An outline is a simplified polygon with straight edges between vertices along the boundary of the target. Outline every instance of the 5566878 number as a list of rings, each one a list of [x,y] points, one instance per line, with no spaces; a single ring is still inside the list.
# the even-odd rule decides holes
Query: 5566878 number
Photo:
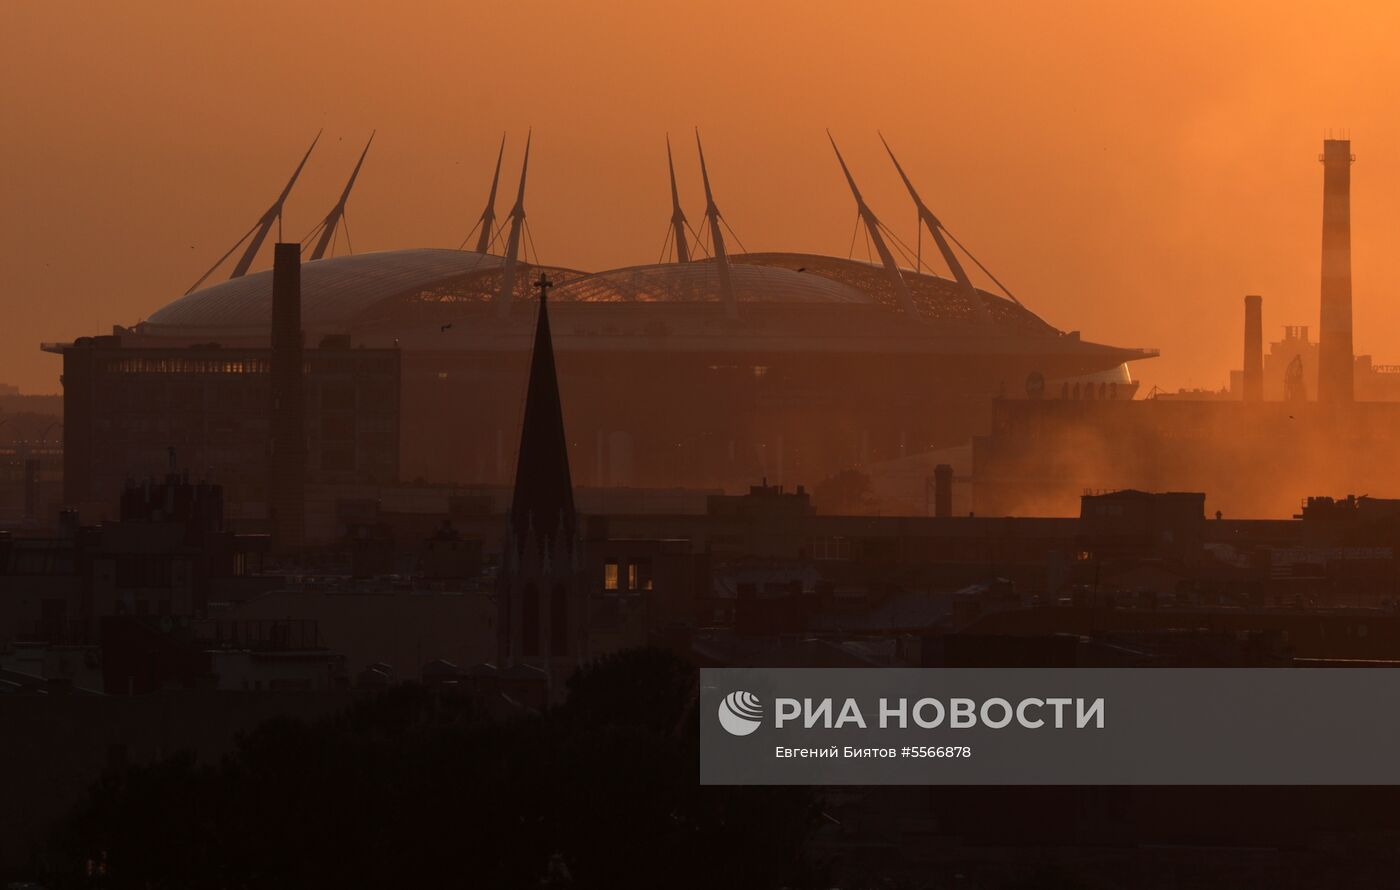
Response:
[[[905,756],[916,758],[969,758],[973,755],[970,746],[912,746],[904,750],[908,752]]]

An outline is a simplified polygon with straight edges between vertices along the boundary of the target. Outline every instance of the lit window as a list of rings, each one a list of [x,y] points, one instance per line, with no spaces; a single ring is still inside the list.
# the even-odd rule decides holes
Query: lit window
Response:
[[[618,589],[619,575],[619,567],[617,562],[610,560],[605,563],[604,570],[604,589],[614,591]]]
[[[627,575],[628,577],[627,589],[634,590],[639,588],[638,581],[638,567],[636,563],[629,563]]]

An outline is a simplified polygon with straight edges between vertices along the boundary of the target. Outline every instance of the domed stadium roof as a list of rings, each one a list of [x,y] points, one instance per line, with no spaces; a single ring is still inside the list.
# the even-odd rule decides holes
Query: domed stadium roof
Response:
[[[562,302],[644,302],[648,303],[719,302],[723,299],[718,266],[712,260],[679,264],[644,265],[586,275],[559,287],[550,297]],[[777,266],[748,265],[732,263],[730,277],[737,302],[795,303],[806,304],[821,303],[874,304],[878,301],[869,294],[832,278],[805,274]]]
[[[732,262],[801,270],[810,277],[823,277],[846,285],[868,295],[870,300],[897,310],[900,302],[890,278],[881,265],[861,261],[821,255],[773,252],[741,254],[732,257]],[[969,299],[956,281],[903,268],[901,274],[922,317],[933,322],[977,322],[980,317],[978,307]],[[996,327],[1019,333],[1059,334],[1058,330],[1018,303],[987,291],[977,290]]]
[[[495,255],[448,249],[412,249],[366,253],[308,262],[302,266],[302,323],[310,333],[344,332],[367,325],[441,323],[460,317],[465,307],[495,300],[505,259]],[[759,253],[734,256],[729,275],[739,304],[871,306],[898,313],[899,299],[883,267],[860,261],[802,253]],[[689,263],[645,265],[589,274],[556,267],[541,267],[557,284],[551,298],[562,304],[713,304],[723,300],[718,266],[711,259]],[[272,281],[270,270],[222,282],[187,295],[157,310],[140,326],[143,333],[219,337],[263,334],[270,318]],[[903,276],[923,319],[935,324],[979,321],[980,309],[954,281],[904,269]],[[1058,335],[1057,330],[1014,301],[978,291],[997,328],[1015,333]],[[532,298],[530,282],[537,268],[522,263],[517,269],[515,300]]]
[[[309,329],[327,329],[348,326],[365,311],[387,299],[449,286],[488,272],[497,272],[505,260],[497,256],[452,249],[412,249],[357,254],[303,263],[301,272],[303,325]],[[159,309],[147,319],[144,328],[212,329],[265,327],[270,320],[272,287],[271,270],[267,270],[217,284],[187,295]]]

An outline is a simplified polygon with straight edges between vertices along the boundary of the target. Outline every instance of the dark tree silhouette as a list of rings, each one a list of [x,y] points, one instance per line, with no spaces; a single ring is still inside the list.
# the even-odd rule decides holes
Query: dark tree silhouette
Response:
[[[874,506],[872,480],[868,475],[854,468],[847,468],[818,482],[812,492],[813,503],[822,512],[837,515],[860,515],[870,512]]]
[[[183,888],[422,886],[537,887],[773,887],[805,884],[804,842],[813,826],[813,800],[804,789],[700,788],[693,696],[696,675],[689,665],[657,649],[612,655],[580,672],[570,684],[567,702],[544,715],[495,724],[482,719],[471,696],[417,686],[399,686],[313,725],[285,719],[270,720],[240,740],[235,752],[217,764],[200,764],[190,753],[105,775],[52,843],[52,886]]]

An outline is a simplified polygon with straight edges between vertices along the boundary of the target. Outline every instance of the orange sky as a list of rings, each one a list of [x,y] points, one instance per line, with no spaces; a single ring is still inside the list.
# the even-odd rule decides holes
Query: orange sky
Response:
[[[1317,324],[1322,140],[1327,128],[1347,128],[1355,142],[1353,194],[1356,350],[1400,362],[1400,308],[1390,296],[1400,278],[1400,120],[1394,101],[1400,67],[1393,45],[1400,11],[1388,4],[1187,3],[883,2],[670,2],[106,3],[49,1],[0,4],[0,268],[4,269],[0,380],[37,392],[58,391],[59,362],[36,345],[132,324],[184,291],[266,208],[318,127],[327,131],[287,209],[287,236],[299,238],[329,209],[370,129],[380,131],[348,212],[356,249],[458,245],[480,211],[500,131],[510,131],[505,180],[512,189],[526,126],[536,129],[527,210],[542,260],[587,269],[656,261],[669,215],[663,136],[676,137],[683,198],[693,220],[703,209],[688,129],[701,126],[719,204],[746,247],[847,253],[854,208],[822,133],[832,127],[872,208],[908,241],[914,233],[912,210],[874,132],[883,129],[933,209],[1027,304],[1053,324],[1113,344],[1160,347],[1164,356],[1135,368],[1148,385],[1218,387],[1239,362],[1242,294],[1262,292],[1268,338],[1284,323]]]

